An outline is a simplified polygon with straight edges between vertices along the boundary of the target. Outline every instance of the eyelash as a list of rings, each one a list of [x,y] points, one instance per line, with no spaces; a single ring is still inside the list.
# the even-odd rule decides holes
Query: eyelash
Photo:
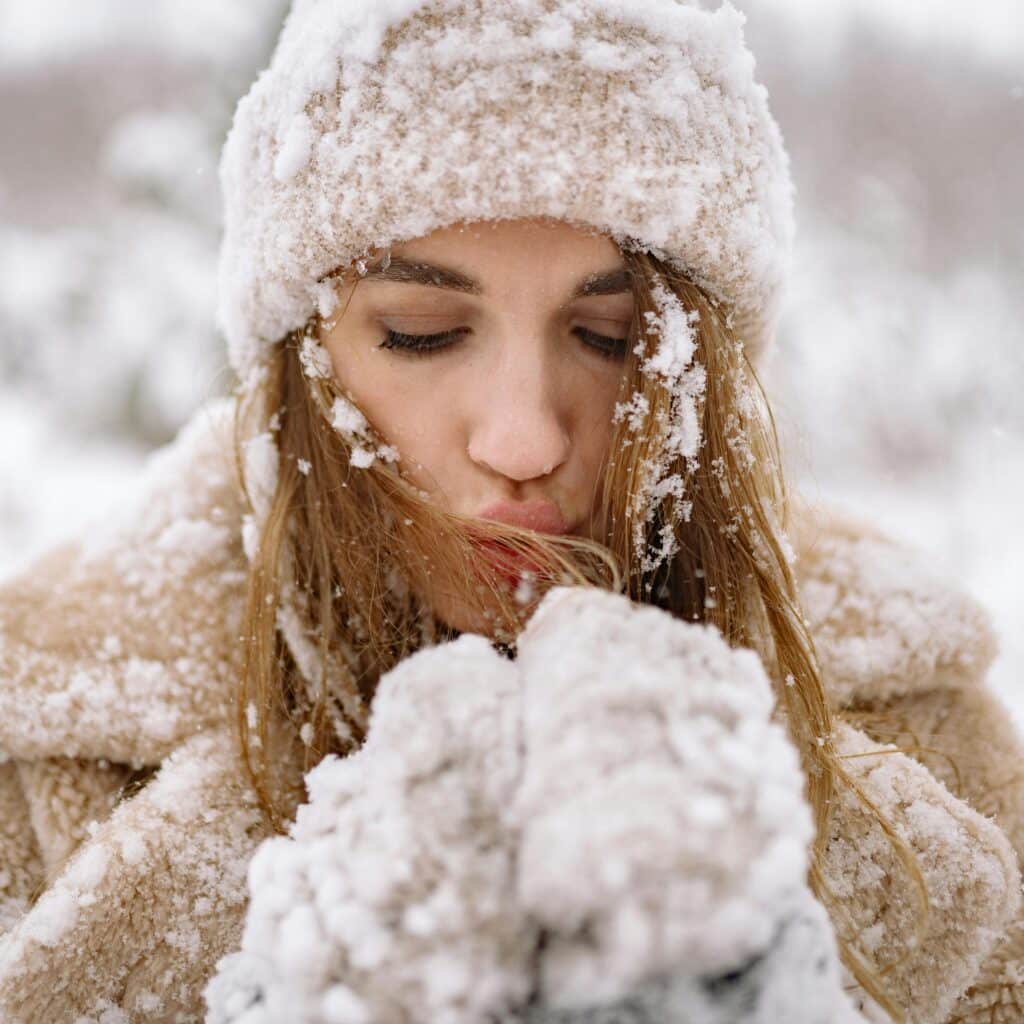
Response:
[[[434,354],[450,347],[464,335],[465,328],[451,331],[425,335],[415,335],[389,330],[385,330],[385,338],[380,347],[422,356]],[[610,360],[624,356],[628,340],[608,337],[578,326],[575,330],[585,345],[602,357]]]
[[[422,335],[413,335],[387,329],[385,333],[385,338],[380,347],[387,349],[395,349],[419,355],[430,354],[449,347],[463,335],[464,330],[456,330],[434,334]]]

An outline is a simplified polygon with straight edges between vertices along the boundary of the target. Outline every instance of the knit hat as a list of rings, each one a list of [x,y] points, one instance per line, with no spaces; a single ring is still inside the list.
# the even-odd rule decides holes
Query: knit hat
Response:
[[[625,247],[652,250],[728,305],[748,352],[756,357],[771,340],[792,244],[792,189],[787,155],[742,34],[743,16],[727,3],[713,11],[679,0],[295,0],[271,62],[238,107],[220,165],[226,226],[220,260],[219,316],[235,371],[247,382],[273,345],[319,310],[329,313],[334,291],[320,279],[379,248],[461,222],[544,216],[603,231]]]

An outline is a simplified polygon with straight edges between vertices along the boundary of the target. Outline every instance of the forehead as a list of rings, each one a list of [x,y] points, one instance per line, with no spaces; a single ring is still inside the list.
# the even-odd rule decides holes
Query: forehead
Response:
[[[462,250],[482,255],[491,252],[541,245],[553,247],[561,251],[569,251],[614,257],[618,254],[618,248],[611,238],[592,227],[546,217],[503,220],[487,220],[464,222],[438,229],[416,239],[397,243],[391,247],[393,252],[403,252],[409,250]]]
[[[417,239],[396,243],[367,266],[364,280],[414,283],[476,295],[489,295],[516,284],[531,284],[544,290],[571,291],[573,297],[616,294],[630,291],[630,277],[618,247],[610,238],[592,229],[579,228],[562,221],[539,220],[485,221],[444,228]]]

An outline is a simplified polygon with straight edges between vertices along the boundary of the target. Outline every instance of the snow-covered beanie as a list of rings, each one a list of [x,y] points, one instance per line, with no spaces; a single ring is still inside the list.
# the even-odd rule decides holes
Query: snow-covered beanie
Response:
[[[382,247],[464,221],[545,216],[600,230],[629,248],[645,248],[666,259],[727,304],[749,353],[756,357],[770,341],[788,264],[793,231],[790,164],[742,35],[743,16],[727,3],[712,11],[686,0],[295,0],[270,64],[238,107],[221,163],[225,229],[220,261],[219,314],[234,369],[248,382],[274,344],[318,311],[329,314],[334,290],[322,277]]]

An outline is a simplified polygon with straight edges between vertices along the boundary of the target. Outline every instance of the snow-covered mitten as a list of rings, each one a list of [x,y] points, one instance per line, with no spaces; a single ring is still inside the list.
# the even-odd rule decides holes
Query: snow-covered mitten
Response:
[[[526,1001],[533,980],[529,963],[537,932],[515,902],[514,844],[501,817],[512,800],[520,769],[520,689],[516,667],[477,636],[417,652],[381,679],[375,699],[366,743],[346,759],[328,758],[308,775],[310,802],[301,809],[289,836],[265,842],[249,868],[251,899],[241,952],[224,959],[206,992],[211,1024],[481,1024]]]
[[[805,884],[812,824],[797,755],[781,724],[772,721],[772,690],[759,658],[750,650],[732,650],[714,627],[692,624],[603,591],[561,587],[548,593],[520,638],[518,662],[524,690],[524,776],[510,818],[521,829],[517,892],[523,908],[542,929],[537,998],[529,1024],[770,1024],[836,1024],[859,1019],[841,990],[839,961],[827,915]]]
[[[520,639],[518,662],[507,662],[476,636],[418,653],[380,680],[366,745],[349,759],[328,759],[309,776],[311,798],[288,837],[263,844],[249,872],[252,897],[241,954],[225,958],[207,992],[211,1024],[398,1024],[415,1021],[467,1024],[842,1024],[859,1020],[840,989],[836,950],[827,916],[804,883],[811,830],[798,759],[781,726],[771,721],[772,691],[755,654],[731,650],[717,632],[599,591],[572,589],[549,593]]]

